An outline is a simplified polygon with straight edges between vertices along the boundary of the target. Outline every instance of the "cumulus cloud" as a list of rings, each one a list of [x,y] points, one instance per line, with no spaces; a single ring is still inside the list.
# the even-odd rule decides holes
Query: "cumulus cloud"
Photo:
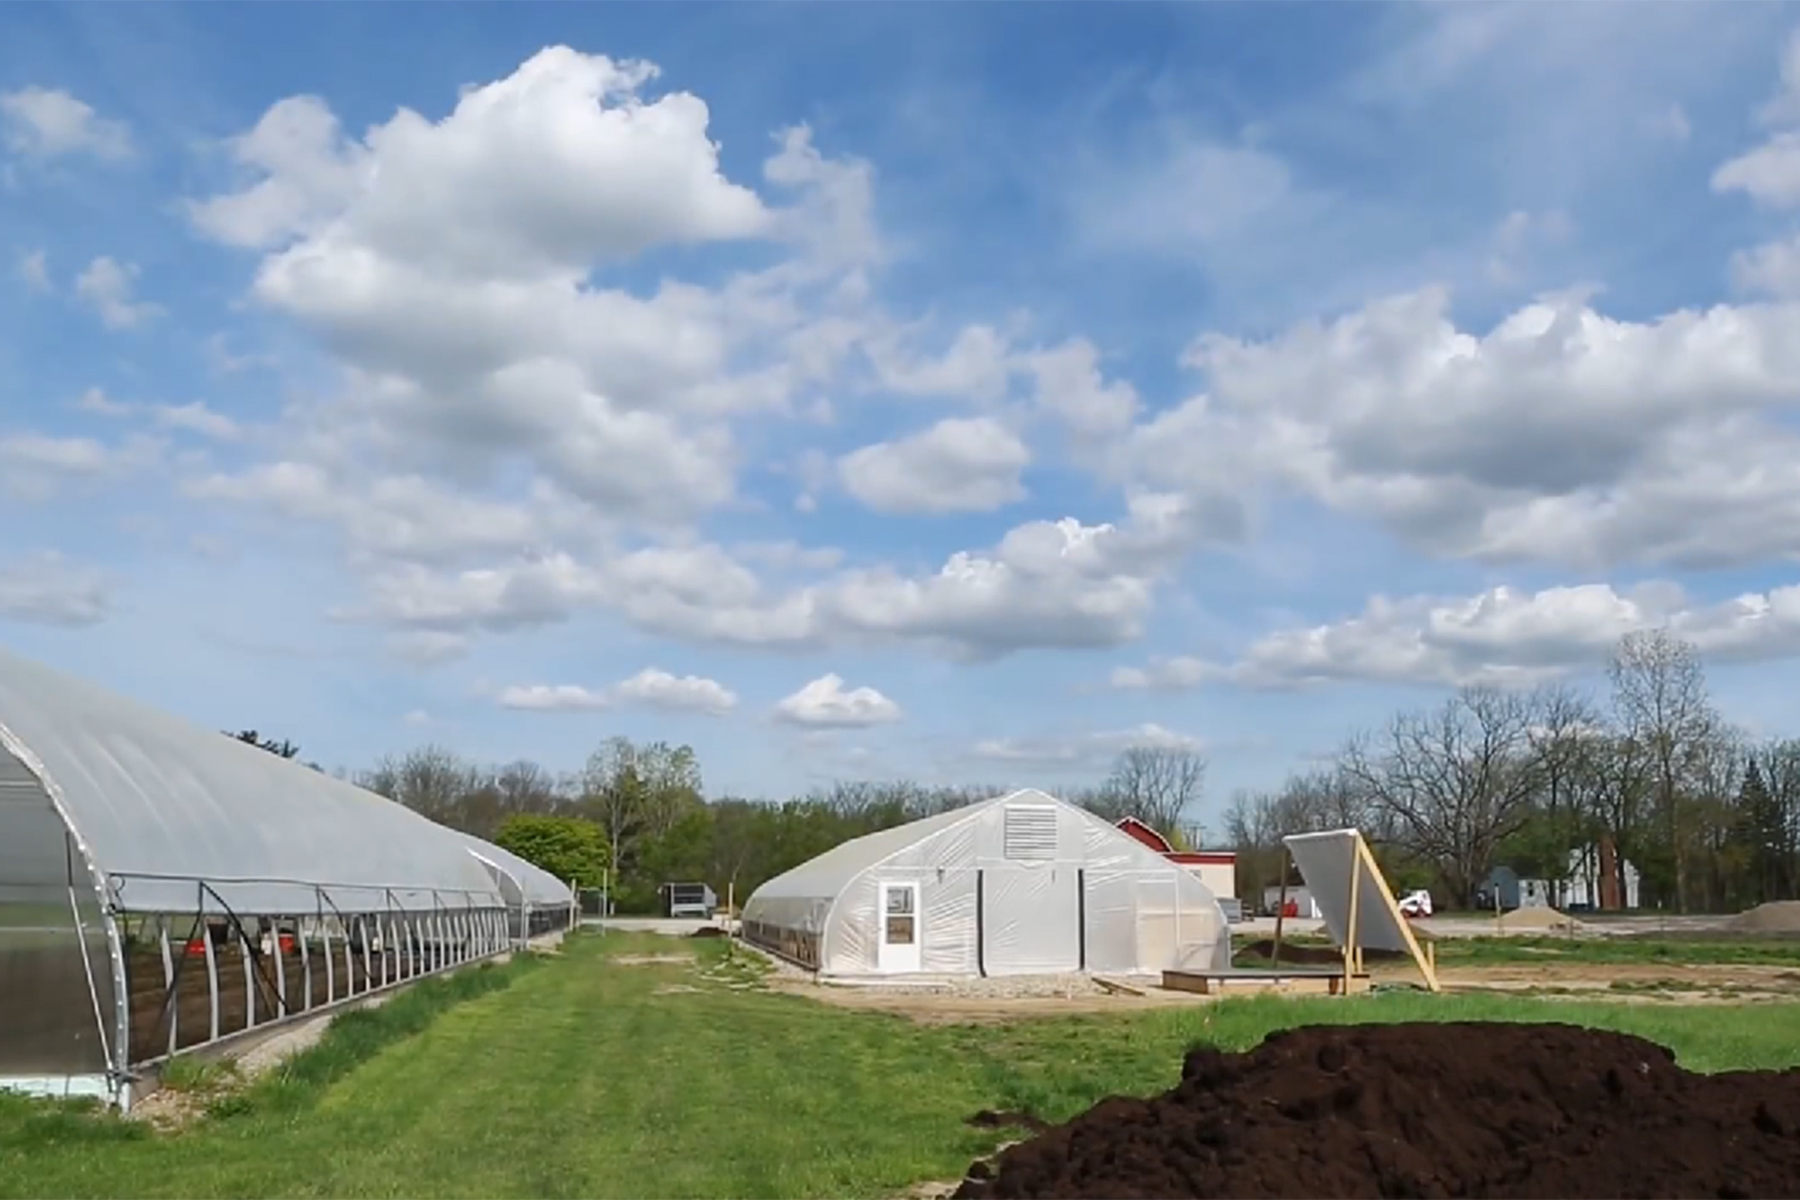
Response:
[[[1146,723],[1130,729],[1077,733],[1061,736],[1051,734],[983,739],[974,744],[969,754],[975,759],[1045,770],[1087,771],[1103,766],[1125,750],[1137,747],[1195,752],[1201,745],[1199,739],[1174,731],[1155,723]]]
[[[8,150],[19,155],[44,159],[85,153],[101,160],[119,160],[130,156],[132,149],[128,128],[124,123],[100,117],[94,108],[63,90],[31,86],[0,94],[0,139]]]
[[[1644,323],[1605,318],[1579,295],[1546,296],[1509,315],[1484,335],[1463,331],[1449,319],[1447,292],[1430,289],[1380,300],[1327,324],[1308,323],[1261,342],[1208,334],[1193,345],[1187,361],[1207,375],[1208,391],[1136,428],[1121,456],[1136,479],[1174,492],[1234,480],[1246,494],[1277,487],[1383,522],[1429,551],[1497,560],[1545,560],[1595,568],[1633,560],[1717,564],[1800,550],[1800,528],[1779,520],[1800,501],[1800,477],[1786,463],[1800,444],[1775,418],[1800,399],[1800,308],[1781,305],[1678,311]]]
[[[1030,451],[1015,434],[991,418],[950,418],[912,436],[863,447],[839,460],[839,474],[847,491],[866,506],[883,513],[986,511],[1023,499],[1026,493],[1019,475],[1030,462]]]
[[[26,623],[72,628],[91,626],[104,620],[111,611],[111,585],[105,573],[95,567],[79,564],[55,552],[44,552],[0,566],[0,618]]]
[[[592,711],[624,704],[639,704],[668,711],[688,711],[721,716],[735,708],[739,699],[732,691],[713,679],[693,675],[679,676],[651,667],[604,689],[592,689],[578,685],[517,685],[504,688],[497,697],[501,707],[534,711]]]
[[[899,721],[903,714],[899,705],[872,687],[864,686],[846,689],[842,678],[833,672],[812,681],[777,703],[774,716],[783,722],[816,729],[865,727]]]
[[[671,711],[695,711],[715,715],[723,715],[736,707],[738,700],[736,694],[713,679],[694,675],[678,676],[651,666],[614,686],[613,694],[621,699]]]
[[[1696,602],[1678,585],[1664,581],[1621,590],[1605,583],[1558,587],[1532,592],[1500,586],[1470,597],[1373,598],[1361,614],[1334,623],[1275,632],[1254,642],[1232,663],[1213,663],[1183,656],[1114,671],[1111,682],[1121,688],[1181,689],[1216,681],[1277,688],[1346,680],[1396,683],[1530,685],[1602,663],[1626,633],[1664,627],[1715,659],[1772,660],[1800,654],[1800,586],[1787,586],[1711,604]]]
[[[1136,496],[1125,521],[1088,526],[1072,519],[1016,526],[991,550],[953,553],[936,573],[908,575],[885,565],[840,569],[811,584],[775,588],[725,547],[709,543],[597,552],[589,558],[556,551],[459,571],[431,567],[415,551],[410,562],[385,563],[369,578],[367,601],[338,611],[340,619],[450,632],[502,632],[557,623],[586,608],[609,608],[645,631],[686,639],[773,648],[801,649],[851,643],[921,642],[957,657],[989,657],[1032,646],[1091,647],[1116,645],[1138,636],[1162,572],[1207,531],[1211,514],[1193,512],[1177,496]],[[335,500],[321,487],[309,501],[352,504],[351,494]],[[474,529],[447,521],[444,536],[468,537]],[[361,509],[362,520],[373,522],[379,513]]]
[[[607,707],[612,703],[607,695],[576,685],[514,685],[501,690],[498,701],[502,707],[530,711],[591,711]]]
[[[164,311],[156,304],[133,299],[139,269],[133,264],[121,263],[107,256],[94,258],[75,280],[75,294],[99,316],[105,327],[112,330],[124,330],[138,327]]]
[[[0,434],[0,493],[37,501],[51,498],[66,485],[79,483],[92,484],[121,480],[157,464],[162,458],[163,444],[152,438],[136,436],[112,443],[85,437],[70,437],[24,432]]]

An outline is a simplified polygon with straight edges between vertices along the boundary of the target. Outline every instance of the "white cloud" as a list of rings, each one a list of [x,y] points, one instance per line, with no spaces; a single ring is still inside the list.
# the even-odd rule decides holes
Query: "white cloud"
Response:
[[[1061,421],[1076,435],[1083,438],[1109,438],[1129,428],[1140,407],[1137,393],[1130,383],[1121,380],[1105,381],[1100,369],[1098,351],[1091,342],[1078,337],[1053,348],[1029,354],[1021,362],[1035,380],[1035,404]]]
[[[320,254],[370,252],[398,262],[428,263],[469,279],[486,281],[566,272],[572,264],[627,257],[657,245],[745,237],[765,231],[771,218],[754,192],[724,180],[707,133],[708,107],[693,95],[677,91],[646,102],[640,93],[658,74],[652,64],[614,60],[557,46],[538,52],[505,80],[463,90],[452,114],[435,123],[407,108],[357,142],[344,137],[333,114],[316,97],[295,97],[274,105],[253,130],[232,143],[240,163],[264,177],[247,190],[193,205],[193,217],[202,230],[232,244],[265,247],[296,237],[317,237],[312,250]]]
[[[111,588],[106,575],[96,568],[75,563],[58,553],[46,552],[0,566],[0,619],[62,627],[83,627],[97,624],[109,615],[111,608]]]
[[[614,686],[611,693],[621,700],[641,703],[662,709],[695,711],[722,716],[737,706],[738,698],[734,693],[715,680],[693,675],[679,677],[653,667],[646,669]]]
[[[1711,180],[1715,192],[1741,191],[1764,208],[1785,209],[1800,205],[1800,29],[1795,29],[1786,40],[1780,62],[1780,83],[1776,94],[1762,108],[1760,115],[1762,122],[1776,129],[1764,143],[1718,167]]]
[[[104,390],[98,387],[91,387],[86,389],[76,401],[76,406],[79,410],[109,417],[123,417],[131,415],[137,410],[135,405],[114,400],[107,395]]]
[[[1130,729],[1057,735],[991,738],[978,741],[969,753],[975,759],[1047,770],[1087,771],[1103,766],[1125,750],[1138,747],[1196,752],[1202,743],[1196,738],[1170,730],[1155,723],[1146,723]]]
[[[1800,235],[1768,242],[1751,250],[1734,252],[1730,266],[1734,286],[1744,291],[1758,293],[1784,300],[1800,300]]]
[[[1030,452],[1018,436],[991,418],[946,419],[921,432],[901,439],[866,446],[843,457],[838,466],[845,489],[868,508],[885,513],[988,511],[1023,499],[1026,493],[1019,475],[1030,462]]]
[[[502,707],[538,711],[591,711],[623,704],[640,704],[669,711],[690,711],[721,717],[736,707],[739,698],[716,680],[692,675],[678,677],[652,666],[605,689],[592,689],[577,685],[520,685],[503,688],[497,700]]]
[[[131,155],[131,142],[128,129],[122,122],[101,118],[93,108],[66,91],[30,86],[0,94],[0,138],[9,151],[30,157],[47,158],[83,153],[105,160],[119,160]]]
[[[164,446],[157,440],[136,435],[114,444],[83,437],[64,437],[26,432],[0,435],[0,493],[36,500],[48,499],[67,483],[119,480],[160,462]]]
[[[1800,654],[1800,586],[1782,587],[1713,604],[1697,604],[1675,583],[1650,583],[1622,591],[1604,583],[1552,588],[1532,593],[1502,586],[1465,598],[1417,597],[1395,600],[1376,596],[1361,614],[1335,623],[1280,631],[1256,640],[1234,663],[1214,664],[1191,658],[1163,659],[1143,668],[1123,668],[1112,674],[1115,687],[1182,688],[1214,680],[1256,687],[1288,687],[1343,680],[1461,685],[1473,682],[1526,687],[1572,671],[1599,666],[1626,633],[1661,627],[1694,644],[1703,654],[1720,659],[1771,660]]]
[[[38,293],[47,293],[53,290],[53,285],[48,272],[46,252],[40,249],[26,253],[21,258],[19,264],[19,276],[29,289]]]
[[[1800,403],[1800,306],[1721,306],[1636,322],[1606,318],[1577,295],[1543,296],[1479,335],[1455,327],[1444,291],[1430,289],[1378,301],[1327,324],[1307,323],[1261,343],[1212,334],[1195,343],[1188,362],[1207,374],[1208,391],[1136,428],[1122,458],[1135,479],[1164,490],[1282,488],[1382,522],[1432,552],[1500,560],[1548,560],[1595,568],[1630,560],[1720,564],[1800,551],[1800,526],[1784,519],[1800,505],[1800,441],[1777,418]]]
[[[533,711],[591,711],[609,707],[612,702],[607,695],[575,685],[532,685],[528,686],[509,686],[502,690],[498,698],[499,705],[506,708]]]
[[[863,686],[845,690],[841,676],[829,673],[810,682],[791,695],[779,701],[775,708],[776,718],[784,722],[814,728],[856,728],[899,721],[903,714],[899,705],[872,687]]]
[[[350,390],[306,409],[319,454],[469,481],[525,466],[605,516],[668,528],[733,499],[736,458],[732,416],[784,410],[833,371],[860,329],[851,283],[867,259],[857,204],[867,205],[866,168],[821,157],[804,131],[789,132],[764,168],[771,183],[792,193],[792,207],[775,208],[721,174],[704,103],[687,93],[643,96],[656,68],[551,47],[502,80],[464,90],[453,111],[435,123],[409,109],[353,140],[318,98],[284,99],[232,146],[251,178],[245,189],[194,203],[189,210],[199,230],[228,243],[265,251],[251,294],[311,330],[349,368]],[[751,238],[788,239],[797,257],[706,289],[667,279],[648,297],[603,285],[606,267],[659,245]]]
[[[180,405],[160,405],[153,410],[154,419],[160,425],[201,435],[215,440],[234,441],[242,437],[243,429],[231,418],[198,401]]]
[[[106,255],[94,259],[75,280],[75,290],[78,297],[98,314],[106,328],[114,330],[132,329],[162,313],[163,309],[156,304],[134,300],[133,295],[139,270],[134,264],[122,264]]]

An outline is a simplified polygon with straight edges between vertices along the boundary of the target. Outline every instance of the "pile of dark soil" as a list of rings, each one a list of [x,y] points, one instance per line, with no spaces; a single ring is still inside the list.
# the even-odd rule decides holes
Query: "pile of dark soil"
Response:
[[[718,938],[727,936],[726,931],[718,926],[701,926],[686,936],[693,938]]]
[[[1566,1025],[1461,1023],[1388,1026],[1315,1026],[1275,1034],[1248,1054],[1195,1050],[1186,1057],[1181,1084],[1158,1098],[1108,1098],[1084,1114],[973,1167],[955,1196],[967,1198],[1406,1197],[1800,1197],[1800,1071],[1696,1075],[1675,1065],[1670,1051],[1642,1039]]]

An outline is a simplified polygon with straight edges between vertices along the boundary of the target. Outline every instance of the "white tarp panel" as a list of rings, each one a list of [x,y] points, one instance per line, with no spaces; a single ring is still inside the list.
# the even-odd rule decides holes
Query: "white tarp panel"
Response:
[[[220,901],[201,894],[194,881],[205,879],[229,908],[244,913],[313,912],[320,904],[315,884],[343,911],[380,910],[392,903],[410,909],[503,903],[496,886],[461,836],[373,793],[33,663],[0,652],[0,745],[32,770],[110,885],[120,908],[141,911],[220,911]]]
[[[1349,924],[1352,868],[1360,874],[1357,884],[1357,941],[1361,948],[1411,953],[1411,946],[1398,920],[1391,891],[1379,873],[1372,870],[1370,857],[1357,852],[1360,835],[1356,829],[1339,830],[1289,836],[1283,839],[1311,894],[1336,945],[1345,946]]]
[[[1230,953],[1227,925],[1215,898],[1197,878],[1094,815],[1035,790],[1028,789],[850,841],[764,884],[745,902],[745,930],[796,945],[815,935],[819,969],[827,974],[862,975],[880,971],[880,884],[916,881],[920,887],[921,972],[929,974],[1056,972],[1078,969],[1085,929],[1087,969],[1114,972],[1153,972],[1185,966],[1224,966]],[[1159,933],[1147,939],[1140,928],[1140,882],[1153,881]]]

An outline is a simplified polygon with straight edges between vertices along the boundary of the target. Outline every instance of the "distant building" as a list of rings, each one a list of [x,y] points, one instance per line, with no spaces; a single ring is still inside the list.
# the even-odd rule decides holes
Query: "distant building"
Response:
[[[1585,908],[1603,911],[1635,910],[1641,907],[1640,894],[1641,875],[1637,867],[1628,860],[1616,856],[1609,844],[1595,843],[1573,849],[1569,855],[1565,878],[1556,886],[1557,908]]]
[[[1162,855],[1172,862],[1185,867],[1205,884],[1215,897],[1225,900],[1236,897],[1236,852],[1214,850],[1176,851],[1166,837],[1136,817],[1127,816],[1116,822],[1117,827],[1140,843]]]
[[[1477,907],[1488,911],[1496,907],[1504,911],[1531,907],[1607,911],[1640,908],[1640,873],[1633,863],[1613,856],[1609,847],[1596,843],[1570,850],[1563,879],[1521,878],[1516,871],[1506,865],[1495,866],[1484,880],[1476,896]]]

